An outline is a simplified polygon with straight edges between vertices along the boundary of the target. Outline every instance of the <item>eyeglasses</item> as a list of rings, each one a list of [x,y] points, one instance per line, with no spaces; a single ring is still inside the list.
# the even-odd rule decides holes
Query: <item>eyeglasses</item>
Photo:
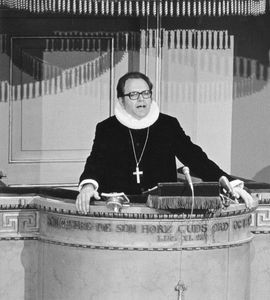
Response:
[[[123,96],[127,96],[131,99],[129,100],[138,100],[141,94],[144,100],[145,99],[149,99],[151,97],[152,93],[152,91],[150,90],[146,90],[141,92],[134,91],[127,94],[123,94]]]

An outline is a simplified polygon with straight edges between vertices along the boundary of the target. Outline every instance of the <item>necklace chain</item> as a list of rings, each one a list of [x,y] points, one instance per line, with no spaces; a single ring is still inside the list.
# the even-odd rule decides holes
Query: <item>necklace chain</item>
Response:
[[[131,137],[132,147],[133,151],[135,160],[136,162],[136,166],[138,166],[143,156],[145,150],[149,135],[149,126],[147,129],[147,133],[145,141],[141,154],[139,158],[139,160],[138,160],[135,149],[133,137],[130,129],[129,128],[130,139]]]

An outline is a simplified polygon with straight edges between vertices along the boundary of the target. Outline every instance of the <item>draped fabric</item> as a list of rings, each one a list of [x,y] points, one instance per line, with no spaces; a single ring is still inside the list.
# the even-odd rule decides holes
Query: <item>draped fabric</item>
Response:
[[[29,44],[34,41],[43,52],[46,57],[60,55],[66,55],[70,52],[81,53],[85,52],[96,53],[100,53],[99,56],[86,59],[79,64],[72,66],[61,67],[54,64],[50,63],[50,59],[42,59],[25,47],[21,51],[20,56],[14,52],[12,58],[14,64],[25,73],[31,76],[32,81],[17,83],[13,81],[11,91],[7,81],[2,81],[0,85],[0,102],[6,102],[10,91],[14,100],[30,99],[46,95],[58,94],[77,87],[82,87],[91,82],[108,71],[112,64],[117,65],[123,58],[124,54],[130,51],[137,51],[143,54],[148,48],[150,57],[155,57],[159,42],[157,38],[156,30],[151,29],[135,32],[118,32],[114,33],[100,32],[61,32],[59,31],[55,32],[55,36],[32,40],[29,38]],[[171,62],[176,67],[182,65],[174,62],[169,58],[178,56],[183,61],[185,65],[194,65],[194,53],[202,53],[206,51],[219,52],[223,53],[231,48],[231,39],[227,31],[217,31],[209,30],[205,31],[195,30],[161,30],[159,38],[162,42],[161,46],[163,50],[164,58],[167,57],[166,62]],[[8,49],[6,40],[7,36],[1,35],[2,53],[8,53]],[[112,62],[111,51],[111,39],[114,40],[114,59]],[[23,43],[27,43],[27,39],[23,39]],[[169,90],[175,90],[171,86]],[[228,90],[225,85],[224,90]],[[229,64],[226,62],[225,67]],[[167,91],[167,87],[163,88]]]
[[[83,15],[99,15],[118,16],[122,15],[127,16],[158,16],[156,15],[165,16],[199,16],[203,15],[212,16],[235,15],[256,15],[263,14],[266,9],[266,0],[167,0],[163,1],[143,0],[120,0],[116,1],[106,0],[0,0],[0,6],[29,11],[35,13],[63,13]]]
[[[194,142],[198,144],[226,170],[230,170],[231,153],[230,155],[231,141],[232,105],[233,101],[232,97],[233,83],[233,48],[234,43],[233,36],[229,35],[227,31],[220,31],[210,30],[206,31],[194,30],[178,31],[176,36],[163,39],[162,56],[160,71],[161,76],[160,99],[160,107],[162,112],[175,116],[179,119],[181,123]],[[167,32],[168,35],[172,35],[172,32]],[[164,42],[168,40],[172,42]],[[213,143],[209,143],[210,139]]]

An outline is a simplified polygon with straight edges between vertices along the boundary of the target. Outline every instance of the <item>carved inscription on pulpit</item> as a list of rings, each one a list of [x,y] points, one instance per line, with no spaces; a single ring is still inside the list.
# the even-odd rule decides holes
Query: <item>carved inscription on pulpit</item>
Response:
[[[125,246],[129,247],[135,243],[141,247],[154,247],[152,248],[167,247],[171,248],[180,247],[199,247],[218,246],[232,243],[237,239],[245,240],[250,238],[248,228],[251,223],[251,215],[238,216],[238,218],[215,219],[187,220],[174,220],[170,221],[166,220],[138,220],[104,219],[70,216],[65,216],[58,214],[47,214],[46,224],[48,228],[47,233],[55,234],[61,229],[63,233],[63,236],[67,236],[67,240],[70,240],[73,236],[78,238],[78,242],[82,241],[99,244],[103,242],[107,245],[112,246]]]

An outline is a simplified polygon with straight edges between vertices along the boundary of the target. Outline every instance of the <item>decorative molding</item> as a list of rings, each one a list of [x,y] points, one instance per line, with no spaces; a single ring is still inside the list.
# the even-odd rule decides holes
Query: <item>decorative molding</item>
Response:
[[[250,229],[255,233],[270,233],[270,206],[259,207],[252,216],[252,210],[243,209],[244,204],[237,207],[231,207],[231,211],[222,212],[217,215],[195,215],[167,213],[160,213],[156,210],[143,206],[132,206],[121,213],[105,212],[107,206],[98,205],[93,207],[93,211],[86,215],[76,213],[75,203],[36,196],[16,197],[6,197],[1,197],[0,226],[0,240],[4,241],[11,240],[22,240],[26,237],[30,239],[35,239],[45,242],[64,246],[110,250],[159,251],[187,251],[213,249],[220,249],[234,247],[251,242]],[[140,239],[140,246],[132,247],[133,239]],[[103,236],[106,241],[104,245],[99,245]],[[121,243],[116,242],[121,235]],[[137,208],[141,212],[134,212]],[[75,230],[77,232],[74,238]]]
[[[119,213],[98,211],[102,209],[102,206],[92,206],[97,211],[92,211],[86,215],[79,214],[76,210],[74,204],[64,202],[55,200],[54,202],[49,201],[45,198],[34,196],[30,196],[26,197],[1,197],[0,214],[0,234],[5,235],[1,238],[7,239],[6,234],[34,234],[39,232],[39,211],[56,213],[62,215],[67,215],[79,217],[90,217],[99,218],[137,220],[173,220],[187,220],[191,217],[188,214],[158,213],[153,210],[145,213],[132,213],[125,211]],[[253,234],[270,234],[270,205],[260,204],[256,211],[252,213],[252,217],[250,226]],[[197,215],[192,215],[192,219],[195,220],[214,217],[222,218],[235,216],[252,212],[252,210],[246,209],[242,209],[235,211],[223,211],[218,214],[214,214],[206,216],[201,214]]]
[[[54,212],[59,214],[102,218],[129,219],[143,219],[154,220],[156,219],[173,220],[200,219],[205,219],[217,217],[219,218],[224,217],[229,217],[251,213],[257,208],[248,208],[243,204],[239,205],[236,209],[227,208],[226,210],[217,210],[215,211],[211,210],[196,214],[191,215],[185,212],[177,213],[166,211],[158,211],[145,206],[145,211],[136,213],[131,211],[133,206],[124,208],[121,212],[105,211],[101,201],[97,201],[99,205],[92,205],[92,211],[85,215],[77,212],[74,203],[67,203],[60,200],[50,201],[44,194],[41,190],[40,197],[36,191],[36,195],[31,197],[11,197],[13,198],[5,197],[1,198],[0,209],[4,211],[12,209],[35,209],[47,212]]]
[[[263,205],[259,205],[259,206],[253,215],[253,217],[251,225],[251,231],[256,234],[261,233],[270,233],[270,205],[266,205],[262,204]]]
[[[119,247],[105,246],[91,245],[81,244],[67,243],[44,239],[43,238],[39,238],[38,240],[44,243],[70,247],[80,248],[91,249],[105,250],[136,251],[155,251],[159,252],[166,251],[190,251],[207,250],[220,249],[233,248],[241,246],[248,243],[253,239],[251,238],[242,242],[223,245],[213,246],[210,245],[206,247],[207,246],[197,247],[177,247],[171,248],[161,247],[157,248],[147,247]]]
[[[150,248],[142,247],[122,247],[100,246],[88,245],[82,244],[66,243],[45,239],[41,238],[37,236],[32,236],[34,237],[0,237],[0,242],[3,241],[16,241],[35,240],[44,243],[56,245],[63,246],[78,248],[90,249],[105,250],[128,251],[155,251],[159,252],[166,251],[190,251],[207,250],[220,249],[233,248],[241,246],[245,244],[250,243],[250,240],[239,243],[234,244],[217,246],[201,247],[187,247],[165,248],[154,248],[148,247]]]
[[[257,224],[255,224],[259,227],[266,226],[270,228],[270,207],[266,207],[268,208],[259,208],[256,213],[257,219]]]
[[[10,210],[7,212],[0,211],[0,234],[7,233],[23,234],[39,232],[39,212],[37,211],[14,211]]]
[[[13,237],[15,236],[11,236],[9,237],[0,237],[0,242],[3,241],[18,241],[33,240],[39,240],[38,236],[19,236]]]

